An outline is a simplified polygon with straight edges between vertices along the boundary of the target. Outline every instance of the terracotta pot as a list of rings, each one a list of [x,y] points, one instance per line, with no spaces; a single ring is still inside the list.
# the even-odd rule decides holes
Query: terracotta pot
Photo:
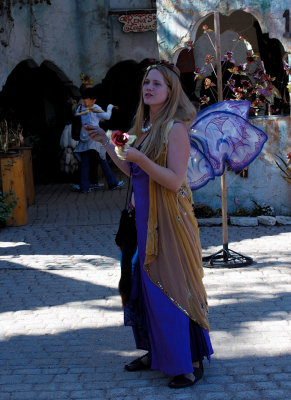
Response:
[[[27,206],[29,206],[35,203],[35,194],[34,179],[33,174],[32,159],[32,155],[31,153],[32,147],[15,147],[17,148],[12,148],[11,151],[15,151],[19,154],[23,155],[24,161],[23,159],[24,165],[24,171],[25,185],[27,202]]]
[[[21,226],[27,224],[27,205],[25,185],[24,170],[24,157],[19,153],[14,153],[8,152],[6,153],[0,153],[0,165],[1,187],[2,192],[5,193],[13,192],[15,198],[17,198],[17,204],[13,211],[12,217],[9,218],[6,222],[6,226]]]

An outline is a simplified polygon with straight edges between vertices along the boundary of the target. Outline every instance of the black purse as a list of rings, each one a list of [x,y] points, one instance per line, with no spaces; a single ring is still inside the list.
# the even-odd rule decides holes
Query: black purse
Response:
[[[128,203],[129,193],[132,193],[131,183],[128,189],[126,200],[126,208],[121,212],[121,216],[117,233],[115,239],[116,244],[121,250],[121,275],[118,287],[122,302],[124,308],[130,298],[132,275],[132,259],[136,251],[137,245],[137,236],[135,216],[135,210],[128,210]]]
[[[72,129],[71,131],[72,137],[75,141],[79,141],[80,139],[80,134],[82,126],[81,117],[82,116],[73,116],[72,119]]]

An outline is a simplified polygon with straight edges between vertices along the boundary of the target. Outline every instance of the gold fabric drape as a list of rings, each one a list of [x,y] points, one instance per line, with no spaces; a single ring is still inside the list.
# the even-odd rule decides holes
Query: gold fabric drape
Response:
[[[198,226],[192,207],[192,193],[185,181],[177,194],[158,184],[150,178],[149,183],[149,212],[146,251],[144,269],[152,282],[158,286],[179,309],[209,332],[207,295],[202,281],[203,275],[201,248]],[[163,166],[167,166],[167,144],[157,163]]]

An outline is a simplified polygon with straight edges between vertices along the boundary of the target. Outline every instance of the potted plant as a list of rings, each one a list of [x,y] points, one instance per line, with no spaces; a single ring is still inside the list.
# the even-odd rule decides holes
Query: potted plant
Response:
[[[17,200],[15,197],[13,192],[6,193],[2,193],[2,191],[0,191],[0,227],[5,225],[7,220],[11,217],[12,217],[13,211],[17,204]]]
[[[3,216],[2,222],[4,218],[6,226],[16,226],[25,225],[27,222],[27,203],[25,186],[24,163],[24,157],[17,148],[21,142],[22,131],[19,125],[16,129],[5,120],[0,122],[0,180],[1,200]],[[18,204],[14,204],[16,200]]]

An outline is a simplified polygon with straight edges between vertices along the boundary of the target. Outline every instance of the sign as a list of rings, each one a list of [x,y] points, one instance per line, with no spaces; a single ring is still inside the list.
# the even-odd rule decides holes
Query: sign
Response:
[[[155,31],[157,27],[156,18],[156,14],[154,13],[148,13],[144,14],[132,14],[122,15],[119,17],[119,21],[124,24],[123,29],[123,31],[127,33],[130,32],[143,32],[148,31],[150,30]]]

